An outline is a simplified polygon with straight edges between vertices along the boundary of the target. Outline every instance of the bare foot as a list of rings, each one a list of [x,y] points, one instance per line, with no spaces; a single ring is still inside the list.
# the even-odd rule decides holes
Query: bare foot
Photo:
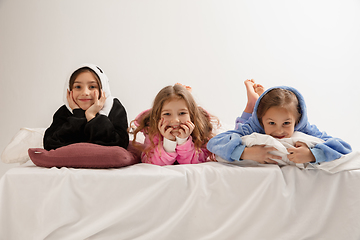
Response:
[[[263,94],[265,90],[265,88],[260,84],[256,84],[255,82],[254,86],[254,90],[258,95],[259,96]]]
[[[265,91],[264,87],[260,84],[254,83],[256,82],[252,79],[248,79],[244,81],[244,83],[246,87],[248,101],[246,107],[244,111],[248,113],[252,113],[253,110],[256,102],[261,94]]]

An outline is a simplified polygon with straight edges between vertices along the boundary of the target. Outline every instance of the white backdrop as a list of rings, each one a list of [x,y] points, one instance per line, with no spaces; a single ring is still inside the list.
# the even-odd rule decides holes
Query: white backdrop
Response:
[[[271,1],[259,0],[116,0],[94,1],[0,0],[0,113],[0,148],[1,152],[21,127],[49,127],[53,113],[61,106],[64,82],[75,66],[85,62],[98,64],[109,77],[112,94],[120,99],[127,109],[129,122],[141,111],[150,107],[154,97],[162,87],[179,82],[191,86],[198,103],[215,115],[225,124],[232,124],[246,104],[246,94],[243,81],[248,78],[253,78],[267,88],[278,85],[288,85],[297,88],[305,97],[308,107],[309,121],[333,136],[339,137],[350,143],[355,150],[360,150],[359,134],[360,104],[360,0],[307,0],[297,1],[277,0]],[[14,166],[0,163],[0,177],[8,169]]]

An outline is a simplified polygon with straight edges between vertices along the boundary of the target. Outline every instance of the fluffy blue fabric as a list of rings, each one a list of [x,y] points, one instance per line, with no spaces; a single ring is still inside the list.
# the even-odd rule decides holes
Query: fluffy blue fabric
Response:
[[[317,144],[314,148],[310,149],[315,157],[317,163],[331,161],[340,158],[342,155],[350,153],[352,150],[349,144],[338,138],[334,138],[326,134],[326,132],[321,132],[315,125],[311,125],[308,121],[306,104],[302,95],[295,88],[284,86],[279,86],[268,89],[260,96],[256,103],[251,117],[244,123],[244,118],[238,117],[236,120],[235,130],[231,130],[220,134],[211,139],[210,140],[207,145],[208,150],[228,161],[238,161],[245,147],[242,143],[241,136],[249,135],[255,132],[265,134],[264,130],[259,121],[256,113],[258,108],[259,103],[263,96],[271,90],[275,88],[282,88],[293,92],[297,96],[301,109],[302,116],[299,122],[295,127],[294,131],[299,131],[309,135],[323,139],[325,143]]]

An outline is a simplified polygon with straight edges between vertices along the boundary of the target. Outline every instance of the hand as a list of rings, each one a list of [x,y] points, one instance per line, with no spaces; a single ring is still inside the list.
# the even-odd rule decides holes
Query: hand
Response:
[[[311,151],[304,142],[296,142],[295,144],[295,148],[289,148],[287,149],[290,154],[288,155],[287,156],[289,160],[295,163],[302,163],[315,162],[315,158]]]
[[[193,131],[195,127],[195,125],[190,121],[188,121],[184,124],[179,125],[182,127],[179,130],[179,135],[177,137],[185,139],[186,137],[186,139],[190,136]]]
[[[159,122],[158,124],[158,128],[160,132],[163,137],[175,142],[176,138],[171,132],[173,129],[172,127],[168,127],[167,129],[167,127],[169,123],[170,122],[165,121],[163,117]]]
[[[249,147],[245,147],[245,148],[240,158],[240,159],[247,160],[251,160],[256,161],[262,164],[270,163],[275,164],[277,164],[277,162],[270,159],[275,159],[282,160],[282,157],[270,153],[268,152],[274,151],[278,150],[277,149],[273,147],[265,147],[265,145],[254,145],[256,146]]]
[[[105,103],[106,98],[105,93],[104,91],[100,91],[102,92],[100,99],[99,100],[99,95],[98,91],[94,91],[94,97],[93,95],[94,100],[94,104],[89,107],[85,112],[85,113],[87,120],[88,121],[89,121],[95,117],[98,112],[102,109]]]
[[[67,99],[69,106],[72,110],[80,108],[74,100],[73,98],[73,94],[72,90],[71,93],[68,89],[67,92]]]

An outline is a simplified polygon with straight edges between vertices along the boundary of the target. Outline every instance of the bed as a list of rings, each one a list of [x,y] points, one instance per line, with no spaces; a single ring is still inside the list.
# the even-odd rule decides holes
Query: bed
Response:
[[[108,169],[50,168],[39,167],[29,161],[6,172],[0,181],[0,240],[45,239],[89,240],[112,239],[197,239],[317,239],[339,239],[356,240],[360,239],[360,152],[354,152],[342,159],[338,164],[321,168],[300,168],[296,166],[281,166],[270,164],[250,164],[239,166],[222,162],[211,162],[189,165],[173,165],[164,167],[141,163],[119,168]]]

